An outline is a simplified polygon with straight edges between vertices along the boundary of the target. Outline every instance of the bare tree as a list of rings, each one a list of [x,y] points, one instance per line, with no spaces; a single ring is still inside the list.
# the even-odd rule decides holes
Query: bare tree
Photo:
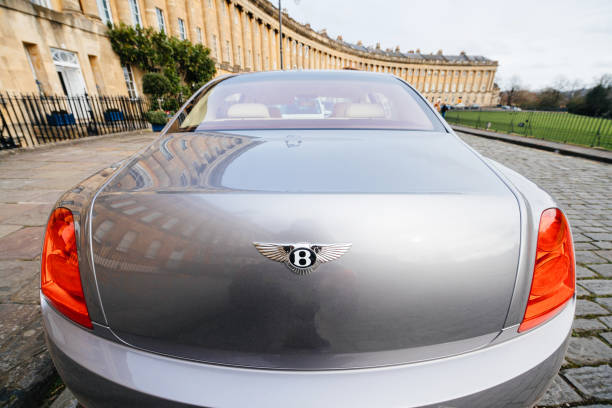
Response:
[[[521,80],[517,75],[513,75],[507,84],[505,93],[507,106],[508,105],[512,106],[512,103],[516,97],[517,94],[523,87]]]

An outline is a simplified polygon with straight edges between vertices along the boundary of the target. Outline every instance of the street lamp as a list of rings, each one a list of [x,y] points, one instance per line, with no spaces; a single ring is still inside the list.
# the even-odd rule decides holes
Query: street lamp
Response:
[[[283,48],[282,27],[282,17],[281,0],[278,1],[279,19],[279,38],[280,58],[280,69],[282,70],[284,69],[283,60]]]

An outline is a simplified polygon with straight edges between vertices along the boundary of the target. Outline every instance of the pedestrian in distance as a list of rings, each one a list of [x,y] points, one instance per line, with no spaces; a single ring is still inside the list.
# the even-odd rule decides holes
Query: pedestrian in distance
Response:
[[[445,103],[441,106],[440,112],[443,118],[445,117],[445,115],[449,108],[447,104]]]

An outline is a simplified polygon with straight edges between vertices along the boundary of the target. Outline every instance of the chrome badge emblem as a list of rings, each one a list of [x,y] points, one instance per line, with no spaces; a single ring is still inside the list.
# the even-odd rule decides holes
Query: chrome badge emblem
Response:
[[[257,242],[253,242],[256,249],[264,256],[272,260],[283,263],[293,272],[299,275],[305,275],[314,271],[320,264],[332,261],[342,256],[350,249],[352,244],[348,243],[324,244],[297,243],[293,244],[263,243]]]

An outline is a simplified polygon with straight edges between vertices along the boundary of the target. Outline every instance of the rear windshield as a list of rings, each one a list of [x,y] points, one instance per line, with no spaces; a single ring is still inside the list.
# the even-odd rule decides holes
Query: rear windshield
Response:
[[[279,73],[243,75],[228,78],[205,90],[187,105],[170,130],[176,132],[214,130],[266,129],[388,129],[440,131],[444,129],[440,121],[423,100],[408,86],[395,77],[379,75],[340,73],[323,74],[309,73]]]

